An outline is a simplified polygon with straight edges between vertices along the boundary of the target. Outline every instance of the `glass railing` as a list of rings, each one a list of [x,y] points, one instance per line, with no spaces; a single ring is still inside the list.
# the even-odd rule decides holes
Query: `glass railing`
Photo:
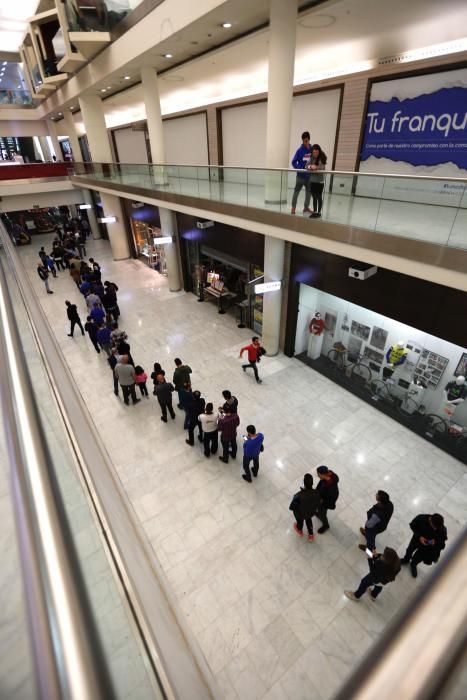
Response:
[[[19,569],[5,570],[6,563],[14,560],[14,553],[2,551],[2,569],[8,576],[0,575],[1,592],[14,621],[14,629],[0,624],[0,638],[3,650],[0,668],[1,697],[79,698],[100,700],[159,699],[167,697],[140,626],[142,620],[136,620],[134,606],[129,604],[125,573],[116,566],[119,550],[114,551],[87,474],[89,465],[83,462],[83,452],[64,413],[56,382],[45,359],[54,363],[54,344],[47,348],[43,342],[44,329],[38,331],[39,308],[30,305],[34,296],[21,272],[14,248],[0,223],[0,389],[3,426],[8,439],[0,448],[4,469],[11,473],[11,495],[15,508],[17,539],[22,565],[23,594],[29,627],[24,622],[25,614],[17,595],[21,588]],[[4,549],[16,548],[12,531],[8,543],[5,538],[9,530],[7,506],[2,498],[2,528]],[[82,436],[88,444],[93,441],[89,427]],[[33,664],[29,656],[27,629],[30,636]],[[14,688],[19,694],[5,693],[8,687]],[[60,392],[65,390],[66,380],[61,379]],[[9,491],[2,487],[2,497]],[[2,624],[6,616],[0,613]],[[14,659],[8,650],[11,645]],[[14,595],[7,593],[13,587]]]
[[[70,32],[110,31],[133,10],[143,1],[141,0],[99,0],[99,2],[83,2],[83,0],[65,0],[66,13]]]
[[[312,193],[322,189],[322,206],[318,217],[315,213],[311,218],[335,224],[460,248],[467,248],[467,178],[443,178],[416,176],[400,176],[334,171],[329,171],[312,182]],[[199,166],[109,163],[75,163],[75,174],[93,179],[104,179],[115,183],[171,193],[302,217],[311,215],[304,211],[305,186],[299,191],[295,214],[291,214],[296,182],[306,176],[305,171],[260,169],[220,166]],[[319,200],[312,197],[309,205],[310,209],[320,206]]]
[[[32,96],[30,92],[26,90],[18,90],[0,89],[0,105],[4,105],[8,104],[15,105],[32,105]]]

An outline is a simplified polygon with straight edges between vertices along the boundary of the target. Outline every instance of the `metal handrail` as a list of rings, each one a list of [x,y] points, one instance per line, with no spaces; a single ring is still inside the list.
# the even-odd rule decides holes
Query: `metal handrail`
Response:
[[[12,494],[18,538],[38,695],[43,700],[111,700],[115,697],[72,538],[33,391],[3,267],[0,260],[0,394],[12,483]]]
[[[231,166],[212,164],[184,164],[162,163],[129,163],[117,162],[78,161],[68,163],[71,167],[83,165],[88,165],[93,166],[100,165],[113,166],[117,165],[130,166],[139,166],[159,168],[170,167],[217,169],[257,171],[271,171],[296,173],[303,171],[291,168],[256,168],[244,166]],[[343,175],[352,176],[389,178],[415,180],[427,180],[461,182],[467,184],[467,177],[443,177],[427,175],[418,175],[379,173],[355,171],[329,170],[319,172],[324,175]],[[310,171],[302,170],[307,173]]]

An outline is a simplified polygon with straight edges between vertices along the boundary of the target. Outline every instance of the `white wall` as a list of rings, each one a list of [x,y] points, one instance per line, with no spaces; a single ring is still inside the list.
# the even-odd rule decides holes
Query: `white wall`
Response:
[[[254,104],[222,109],[222,127],[223,159],[224,165],[264,168],[266,164],[266,125],[267,105],[265,101]],[[331,166],[334,150],[340,95],[340,89],[333,89],[293,97],[290,142],[289,146],[290,162],[296,150],[301,143],[301,133],[306,130],[310,132],[312,143],[319,143],[328,156],[328,167]]]
[[[0,121],[0,137],[6,137],[48,136],[47,125],[45,121],[12,120],[8,121]]]
[[[170,164],[207,165],[209,161],[206,112],[201,112],[203,113],[171,119],[164,120],[163,125],[166,154],[166,161]]]
[[[123,163],[148,163],[145,135],[145,131],[134,130],[130,127],[123,129],[118,129],[113,132],[116,144],[116,157],[118,162]]]
[[[295,355],[307,350],[309,335],[308,326],[316,311],[319,311],[324,319],[326,312],[334,314],[337,320],[334,336],[325,330],[322,351],[322,355],[326,355],[336,341],[341,341],[347,348],[351,332],[341,329],[342,324],[351,327],[352,320],[370,327],[369,340],[362,342],[361,351],[362,355],[366,346],[376,349],[370,345],[373,326],[388,330],[388,336],[383,350],[376,350],[385,354],[388,348],[400,340],[413,341],[422,347],[449,359],[449,363],[446,368],[436,389],[426,389],[421,402],[426,406],[426,412],[440,413],[440,408],[443,398],[443,390],[448,381],[454,379],[454,372],[465,349],[419,330],[309,286],[301,283],[300,290],[295,350]],[[417,362],[419,355],[409,351],[407,361],[392,375],[396,381],[400,377],[410,381],[413,371],[408,362]],[[455,420],[463,424],[467,423],[467,400],[456,411]],[[374,371],[373,378],[378,378]]]

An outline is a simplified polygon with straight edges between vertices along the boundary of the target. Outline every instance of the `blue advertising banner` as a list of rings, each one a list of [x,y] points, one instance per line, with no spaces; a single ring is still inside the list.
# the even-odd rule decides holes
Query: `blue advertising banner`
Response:
[[[450,87],[440,89],[432,93],[404,99],[393,97],[388,101],[369,101],[361,158],[362,162],[370,157],[384,158],[394,161],[402,161],[417,166],[433,166],[446,163],[452,163],[463,169],[467,169],[467,87]]]

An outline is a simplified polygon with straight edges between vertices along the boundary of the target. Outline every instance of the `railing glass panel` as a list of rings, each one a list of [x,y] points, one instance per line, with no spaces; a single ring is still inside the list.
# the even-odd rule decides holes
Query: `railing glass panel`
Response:
[[[0,92],[0,105],[10,104],[15,105],[32,105],[32,97],[30,92],[25,90],[16,90],[2,89]]]
[[[143,1],[140,0],[65,0],[66,12],[70,31],[75,32],[110,31],[123,19]]]
[[[323,204],[320,218],[324,221],[438,244],[467,248],[467,179],[395,176],[327,171],[323,179]],[[125,185],[135,185],[143,188],[272,211],[290,215],[297,178],[297,171],[282,169],[274,170],[220,166],[144,165],[76,163],[75,173],[97,179],[103,178]],[[304,210],[306,188],[302,187],[297,199],[296,216],[309,216]],[[313,192],[314,179],[311,175],[311,188]],[[312,197],[309,208],[314,206]]]

